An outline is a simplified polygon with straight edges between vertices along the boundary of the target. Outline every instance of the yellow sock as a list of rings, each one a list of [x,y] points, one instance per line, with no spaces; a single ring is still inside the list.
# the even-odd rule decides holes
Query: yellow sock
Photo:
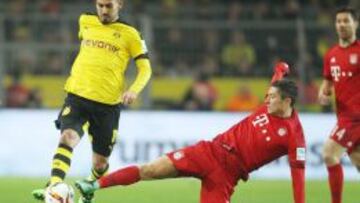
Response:
[[[64,144],[59,144],[58,148],[57,149],[53,158],[52,165],[50,184],[55,184],[53,183],[61,182],[64,180],[67,173],[70,167],[71,163],[72,153],[73,149],[70,147]]]

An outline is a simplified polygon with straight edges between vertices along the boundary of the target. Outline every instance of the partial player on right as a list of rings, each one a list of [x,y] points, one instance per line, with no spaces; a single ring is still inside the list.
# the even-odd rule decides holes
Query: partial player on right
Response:
[[[338,37],[338,44],[331,48],[326,54],[324,58],[324,64],[323,71],[324,79],[320,88],[319,95],[319,104],[326,105],[330,103],[332,90],[334,87],[336,102],[336,107],[337,123],[331,133],[329,139],[325,142],[323,150],[323,158],[328,170],[329,182],[331,193],[332,203],[342,203],[342,195],[344,178],[343,171],[340,160],[346,150],[352,162],[360,172],[360,57],[360,42],[356,38],[356,31],[358,27],[358,15],[354,9],[350,8],[341,8],[336,12],[335,25]]]

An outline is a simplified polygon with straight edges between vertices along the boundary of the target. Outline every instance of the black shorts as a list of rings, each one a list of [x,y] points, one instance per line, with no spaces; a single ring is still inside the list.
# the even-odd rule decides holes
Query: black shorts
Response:
[[[59,129],[61,129],[61,132],[67,129],[73,129],[82,137],[84,133],[84,127],[87,122],[89,124],[88,129],[88,133],[91,138],[93,151],[97,153],[106,157],[109,157],[116,140],[120,114],[121,108],[121,104],[115,105],[110,105],[104,104],[86,99],[70,93],[67,96],[63,107],[56,122]]]

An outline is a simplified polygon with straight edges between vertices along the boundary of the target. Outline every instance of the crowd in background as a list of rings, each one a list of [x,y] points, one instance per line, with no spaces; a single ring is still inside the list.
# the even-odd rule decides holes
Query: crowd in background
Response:
[[[307,52],[303,62],[306,74],[302,79],[303,88],[309,96],[306,102],[313,102],[315,89],[313,79],[321,75],[322,59],[325,52],[334,42],[334,36],[330,35],[333,25],[333,9],[337,6],[355,2],[332,0],[297,0],[275,1],[245,0],[241,1],[227,0],[157,0],[149,1],[133,0],[125,1],[126,5],[122,17],[136,25],[142,25],[137,20],[144,15],[151,19],[153,36],[150,47],[150,54],[154,69],[154,75],[169,76],[173,77],[182,76],[207,75],[205,77],[270,76],[272,63],[280,58],[288,61],[295,66],[299,63],[299,45],[296,26],[288,25],[296,25],[295,20],[300,18],[309,26],[305,28]],[[4,14],[1,19],[4,35],[2,40],[10,46],[5,52],[5,72],[10,75],[26,73],[52,75],[67,75],[78,50],[77,27],[77,18],[80,13],[94,10],[93,1],[81,0],[5,0],[0,3],[0,13]],[[247,92],[246,87],[240,87],[239,92]],[[263,26],[271,22],[279,26]],[[214,93],[210,93],[211,100],[215,99]],[[189,98],[193,94],[189,93],[184,97]],[[230,103],[228,109],[233,109]]]

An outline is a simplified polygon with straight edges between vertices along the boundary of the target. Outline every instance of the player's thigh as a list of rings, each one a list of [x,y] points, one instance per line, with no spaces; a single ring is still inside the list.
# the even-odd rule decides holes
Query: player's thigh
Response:
[[[92,159],[93,167],[98,170],[100,170],[108,167],[108,163],[109,157],[104,156],[95,152],[93,152]]]
[[[209,142],[201,141],[193,145],[168,153],[167,156],[172,162],[178,172],[178,177],[195,177],[199,178],[204,177],[212,171],[214,167],[218,164],[215,158],[212,153],[211,147]]]
[[[176,177],[178,172],[171,160],[166,156],[162,156],[155,160],[144,165],[140,166],[140,176],[142,180],[160,179],[167,178]]]
[[[84,133],[83,129],[83,125],[87,122],[88,116],[84,108],[85,108],[85,101],[82,100],[74,95],[68,95],[62,108],[60,112],[57,120],[60,125],[60,129],[62,133],[67,130],[74,130],[81,138]]]
[[[338,147],[339,145],[346,149],[346,151],[350,154],[356,145],[356,144],[360,142],[360,125],[357,124],[357,122],[341,122],[343,123],[338,122],[338,123],[332,131],[330,137],[333,141],[337,143],[338,145],[330,143],[331,146],[333,150],[329,151],[335,153],[339,150],[340,147]]]
[[[220,174],[219,173],[218,177],[207,177],[203,179],[202,180],[201,185],[201,189],[200,202],[203,203],[229,203],[234,190],[234,185],[225,178],[224,175]]]
[[[330,135],[329,139],[325,141],[323,148],[323,157],[326,163],[328,159],[330,162],[332,158],[333,160],[334,158],[339,159],[347,149],[351,138],[351,134],[349,133],[349,129],[348,124],[343,124],[337,123],[337,124],[333,129],[330,134]]]
[[[101,106],[96,106],[96,108],[92,110],[89,120],[89,135],[91,136],[92,144],[92,148],[94,152],[105,157],[109,157],[113,148],[114,144],[115,144],[118,133],[119,120],[120,114],[120,106],[103,106],[99,105]]]
[[[345,148],[337,142],[336,141],[332,139],[329,139],[325,141],[323,149],[323,156],[326,160],[327,157],[334,157],[339,158],[343,155],[346,150],[346,148]]]

